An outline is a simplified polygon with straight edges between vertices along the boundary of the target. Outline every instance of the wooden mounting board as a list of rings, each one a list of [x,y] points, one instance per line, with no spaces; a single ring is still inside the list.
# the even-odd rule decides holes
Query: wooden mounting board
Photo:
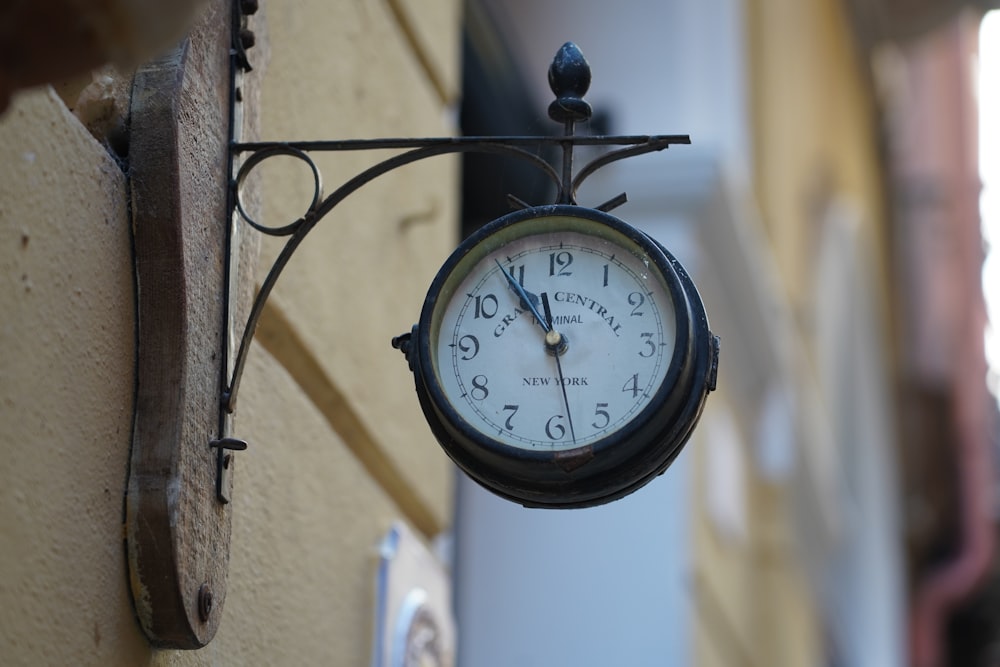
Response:
[[[174,51],[138,70],[133,83],[129,168],[136,268],[138,320],[137,399],[126,501],[125,534],[131,591],[138,620],[153,646],[192,649],[206,645],[217,632],[226,595],[233,504],[220,503],[216,493],[216,452],[208,443],[219,436],[225,284],[227,157],[228,153],[230,9],[227,0],[211,1],[189,37]]]

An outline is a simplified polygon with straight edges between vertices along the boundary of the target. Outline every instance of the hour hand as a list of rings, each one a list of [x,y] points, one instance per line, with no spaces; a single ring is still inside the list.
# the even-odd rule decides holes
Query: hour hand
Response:
[[[505,277],[511,289],[518,295],[521,307],[530,311],[538,323],[546,333],[551,329],[547,319],[542,316],[538,309],[539,297],[536,295],[527,291],[499,261],[495,259],[496,264],[500,269]]]

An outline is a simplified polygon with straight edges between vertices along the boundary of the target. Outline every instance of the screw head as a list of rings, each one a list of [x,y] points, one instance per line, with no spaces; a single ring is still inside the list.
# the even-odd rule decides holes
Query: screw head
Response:
[[[209,585],[206,583],[200,587],[198,595],[198,609],[200,620],[204,623],[208,622],[211,615],[214,600],[212,591]]]

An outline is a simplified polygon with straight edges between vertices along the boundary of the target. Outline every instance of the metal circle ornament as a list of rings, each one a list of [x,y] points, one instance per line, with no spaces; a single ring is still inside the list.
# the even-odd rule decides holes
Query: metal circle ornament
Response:
[[[493,221],[465,240],[445,262],[430,287],[414,332],[393,341],[408,355],[421,407],[434,434],[447,454],[474,480],[498,495],[529,507],[576,508],[603,504],[633,492],[664,471],[679,453],[700,416],[707,394],[715,388],[719,338],[711,334],[700,296],[682,266],[659,244],[640,231],[605,212],[573,205],[553,205],[523,209]]]

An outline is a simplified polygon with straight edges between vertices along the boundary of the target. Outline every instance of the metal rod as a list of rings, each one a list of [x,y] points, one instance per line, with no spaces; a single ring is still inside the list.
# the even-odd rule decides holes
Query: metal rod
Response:
[[[689,135],[647,135],[583,136],[575,135],[570,137],[521,135],[517,136],[483,136],[420,138],[390,138],[345,140],[275,141],[233,143],[232,150],[237,153],[249,152],[278,147],[288,147],[303,151],[341,151],[387,149],[408,149],[447,145],[467,145],[500,144],[511,146],[538,146],[571,144],[575,146],[632,145],[654,143],[658,145],[691,144]]]
[[[690,143],[690,137],[684,136],[687,141],[679,142],[664,142],[656,141],[657,137],[651,137],[649,142],[606,153],[585,165],[578,173],[573,181],[571,188],[574,198],[576,192],[584,180],[602,167],[619,160],[665,149],[672,143]]]
[[[227,388],[234,359],[232,329],[237,311],[239,244],[238,227],[239,221],[236,209],[236,193],[234,188],[227,186],[226,199],[225,238],[225,257],[223,283],[226,292],[222,295],[223,305],[223,318],[221,334],[220,387]],[[240,4],[234,1],[230,5],[231,41],[229,60],[229,107],[228,142],[230,147],[226,162],[226,179],[229,184],[235,177],[237,154],[232,148],[242,136],[243,112],[241,90],[244,68],[250,68],[238,36],[243,22]],[[218,439],[228,439],[232,421],[231,413],[221,408],[219,415]],[[222,485],[221,474],[217,469],[216,497],[223,502],[228,502]]]
[[[574,144],[573,143],[575,127],[575,122],[572,118],[565,120],[564,127],[564,139],[560,142],[562,149],[562,178],[558,202],[565,204],[571,204],[575,203],[574,191],[572,187],[573,153]]]

